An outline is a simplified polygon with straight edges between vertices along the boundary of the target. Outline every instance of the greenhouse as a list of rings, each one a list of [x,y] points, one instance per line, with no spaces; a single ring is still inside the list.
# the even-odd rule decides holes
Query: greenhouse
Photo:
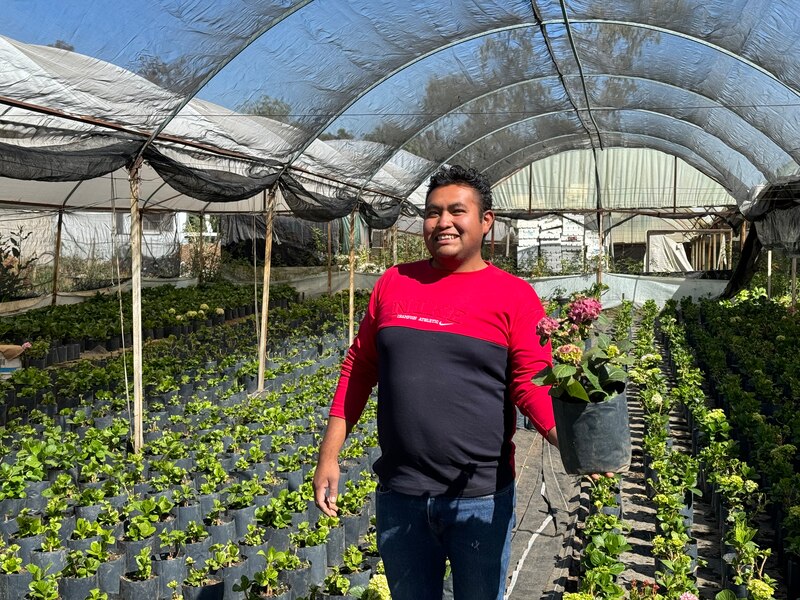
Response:
[[[398,452],[414,444],[481,454],[499,429],[492,486],[480,488],[481,467],[448,454],[413,467],[436,484],[409,494],[470,501],[508,482],[516,491],[516,525],[510,527],[499,578],[502,598],[720,600],[800,599],[800,374],[796,276],[800,232],[800,20],[787,0],[454,0],[450,2],[366,0],[151,0],[112,7],[87,1],[7,0],[0,11],[0,600],[354,598],[403,600],[419,570],[399,578],[377,507],[385,494],[405,495]],[[389,296],[391,281],[421,268],[456,264],[447,247],[470,244],[481,271],[500,278],[429,306],[433,283]],[[435,560],[434,597],[476,599],[457,548],[448,545]],[[388,422],[421,411],[391,403],[418,390],[444,432]],[[430,183],[456,165],[475,170],[491,184],[491,207],[475,183]],[[466,186],[480,221],[468,222],[436,198]],[[462,389],[499,394],[504,409],[480,413],[457,398]],[[349,426],[333,456],[339,483],[326,487],[325,450],[339,422]],[[517,345],[536,328],[537,351],[551,353],[519,368]],[[338,413],[346,385],[361,386],[365,407]],[[379,311],[382,294],[393,301],[394,322]],[[409,339],[386,347],[387,330],[409,334]],[[507,331],[481,329],[497,313]],[[430,223],[451,217],[459,235]],[[433,326],[452,330],[422,343]],[[462,470],[451,482],[444,465]]]

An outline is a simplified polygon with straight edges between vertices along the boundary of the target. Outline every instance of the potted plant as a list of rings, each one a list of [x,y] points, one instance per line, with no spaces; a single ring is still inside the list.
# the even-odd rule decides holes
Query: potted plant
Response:
[[[168,593],[168,583],[172,581],[182,582],[187,575],[186,566],[186,557],[184,550],[188,536],[184,530],[163,531],[160,535],[160,550],[154,555],[152,564],[154,573],[159,579],[159,597],[166,598]]]
[[[265,567],[254,574],[252,580],[245,576],[233,587],[234,591],[243,592],[245,600],[260,600],[264,599],[279,600],[290,600],[292,591],[288,584],[280,580],[279,575],[286,557],[285,553],[278,552],[273,549],[259,551],[259,556],[265,560]]]
[[[212,545],[209,551],[209,557],[206,564],[209,568],[210,572],[220,579],[224,582],[225,594],[225,598],[240,598],[242,594],[235,594],[233,590],[233,586],[240,581],[241,577],[245,573],[247,558],[241,555],[239,547],[231,541],[224,544],[216,544]]]
[[[144,598],[158,598],[159,584],[158,578],[154,576],[152,568],[151,547],[143,547],[135,558],[136,568],[124,574],[120,581],[120,600],[138,600]]]
[[[87,598],[91,591],[99,586],[98,572],[100,561],[92,553],[74,550],[69,553],[66,566],[63,571],[59,584],[59,591],[64,598]]]
[[[631,459],[631,441],[626,397],[624,393],[627,377],[624,367],[631,362],[626,352],[630,344],[626,341],[615,344],[606,335],[599,335],[588,350],[584,350],[594,322],[600,317],[601,305],[597,299],[579,296],[566,306],[563,318],[544,317],[537,325],[537,332],[543,346],[549,343],[553,344],[553,365],[543,368],[532,380],[538,385],[549,386],[559,440],[559,449],[565,469],[569,474],[587,474],[626,471]]]
[[[367,586],[370,577],[371,569],[369,562],[365,561],[364,556],[357,546],[351,545],[345,550],[342,560],[342,565],[340,569],[340,574],[349,580],[351,586]]]
[[[208,567],[194,567],[192,559],[187,559],[188,572],[182,587],[182,594],[185,600],[222,600],[224,596],[224,582],[220,579],[210,575]]]
[[[0,597],[9,598],[22,598],[27,593],[29,584],[32,580],[32,575],[30,571],[23,568],[23,561],[19,555],[20,546],[15,544],[3,547],[0,541]]]
[[[31,574],[31,580],[28,586],[28,594],[24,597],[29,600],[59,600],[60,596],[57,575],[53,572],[48,573],[46,569],[34,564],[30,564],[26,567]]]

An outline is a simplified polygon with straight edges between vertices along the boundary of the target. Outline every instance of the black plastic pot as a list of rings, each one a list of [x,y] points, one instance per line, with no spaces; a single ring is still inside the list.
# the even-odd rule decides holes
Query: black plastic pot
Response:
[[[156,555],[152,563],[154,575],[158,577],[158,598],[163,599],[169,599],[171,596],[171,591],[168,585],[171,581],[176,581],[181,586],[187,574],[186,561],[186,556]]]
[[[228,509],[228,515],[233,519],[235,526],[235,539],[243,537],[247,532],[247,526],[255,522],[255,512],[257,507],[254,503],[253,505],[237,509]]]
[[[295,600],[306,594],[310,584],[309,577],[310,571],[309,566],[295,570],[288,570],[279,572],[278,579],[290,586],[289,596],[291,600]]]
[[[325,577],[327,568],[327,543],[314,546],[297,548],[297,554],[300,559],[310,563],[309,574],[309,583],[312,585],[321,585]]]
[[[198,502],[183,506],[177,506],[175,509],[177,522],[176,525],[177,529],[184,531],[188,523],[193,521],[198,523],[202,522],[203,515],[201,511],[201,504]]]
[[[212,575],[223,580],[224,586],[224,596],[225,600],[240,600],[244,598],[244,593],[234,591],[232,587],[240,582],[242,575],[246,574],[248,567],[248,560],[245,558],[237,564],[221,569]]]
[[[343,575],[350,581],[351,587],[367,587],[372,571],[368,564],[365,563],[360,571],[353,573],[347,573]]]
[[[559,448],[563,464],[567,473],[578,475],[609,472],[616,473],[627,471],[631,461],[631,441],[626,394],[624,392],[607,401],[600,403],[589,403],[579,400],[561,398],[553,400],[553,409],[559,440]]]
[[[224,582],[221,580],[202,586],[198,586],[198,587],[183,585],[182,589],[182,593],[184,600],[223,600],[224,596]]]
[[[184,548],[184,552],[187,558],[189,557],[193,560],[196,567],[200,568],[204,566],[209,556],[209,549],[213,542],[211,536],[207,536],[206,538],[198,542],[191,543],[187,543]]]
[[[151,599],[159,598],[158,594],[159,586],[159,579],[155,577],[151,577],[150,579],[141,581],[136,581],[123,576],[120,580],[119,600],[142,600],[146,598]]]
[[[98,571],[98,578],[100,590],[110,595],[116,596],[119,592],[120,580],[126,569],[126,559],[124,555],[117,555],[109,560],[100,564]]]
[[[357,545],[360,537],[367,533],[369,525],[369,517],[365,510],[361,514],[355,515],[345,515],[340,517],[345,530],[345,547],[352,545]]]
[[[341,565],[343,554],[345,550],[345,530],[343,526],[330,528],[327,546],[327,566],[329,567]]]
[[[59,580],[59,592],[63,600],[85,600],[89,595],[91,590],[99,587],[99,581],[98,576],[95,572],[93,576],[77,578],[73,577],[61,577]]]
[[[154,553],[157,538],[152,536],[142,540],[131,540],[121,539],[116,542],[119,550],[125,557],[125,572],[133,572],[136,568],[136,556],[140,553],[143,548],[148,547]]]
[[[214,543],[224,544],[231,540],[236,540],[236,524],[232,519],[230,521],[224,521],[220,524],[216,525],[207,525],[206,528]]]
[[[28,592],[28,586],[32,579],[31,573],[25,570],[20,573],[8,574],[0,574],[0,600],[17,600],[25,597]]]
[[[66,567],[67,561],[67,548],[63,548],[56,550],[47,552],[37,549],[31,552],[31,563],[36,565],[42,569],[49,573],[60,573]]]

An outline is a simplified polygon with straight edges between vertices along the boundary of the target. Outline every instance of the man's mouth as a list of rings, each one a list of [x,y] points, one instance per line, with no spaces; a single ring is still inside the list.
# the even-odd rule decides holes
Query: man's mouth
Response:
[[[457,239],[459,236],[455,234],[440,234],[435,237],[436,241],[446,241],[450,240]]]

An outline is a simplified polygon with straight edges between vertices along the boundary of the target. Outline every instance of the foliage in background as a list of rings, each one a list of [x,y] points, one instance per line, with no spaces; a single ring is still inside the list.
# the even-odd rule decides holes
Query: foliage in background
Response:
[[[31,236],[32,232],[24,233],[21,225],[18,230],[5,236],[0,233],[0,301],[6,301],[23,297],[23,290],[29,288],[32,269],[37,260],[36,254],[26,258],[23,254],[23,243]]]

